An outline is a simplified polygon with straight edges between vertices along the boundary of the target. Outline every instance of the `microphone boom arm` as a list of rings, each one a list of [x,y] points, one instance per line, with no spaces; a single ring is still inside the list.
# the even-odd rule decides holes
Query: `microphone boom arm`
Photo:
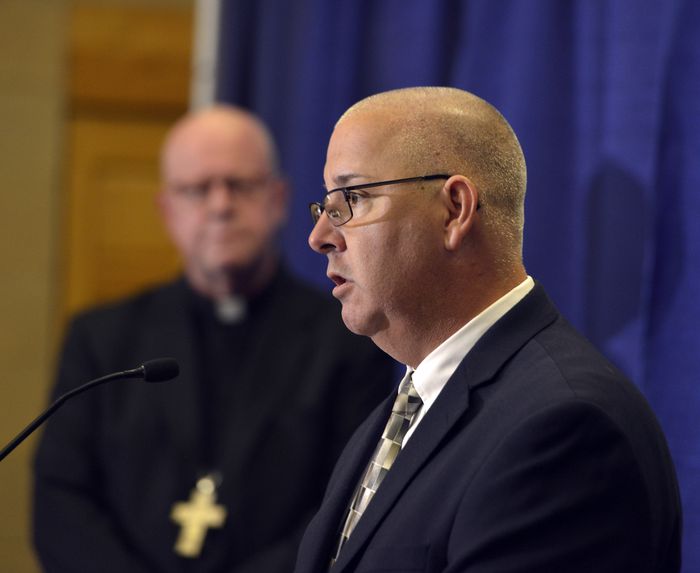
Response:
[[[112,373],[83,384],[64,394],[56,400],[41,414],[28,425],[9,443],[0,452],[0,462],[10,453],[25,439],[70,398],[96,386],[117,379],[143,379],[156,382],[165,381],[178,375],[178,365],[173,359],[156,359],[145,363],[137,368],[116,373]]]

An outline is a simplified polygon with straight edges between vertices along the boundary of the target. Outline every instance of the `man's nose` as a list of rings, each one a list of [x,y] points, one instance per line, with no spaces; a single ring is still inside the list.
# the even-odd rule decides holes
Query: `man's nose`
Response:
[[[330,251],[335,250],[344,250],[345,245],[343,236],[338,227],[333,226],[330,222],[328,217],[324,211],[314,226],[309,236],[308,241],[309,246],[316,252],[320,254],[326,254]]]
[[[210,182],[207,192],[207,206],[214,211],[224,211],[230,209],[234,201],[233,196],[234,194],[225,180],[221,179],[217,179]]]

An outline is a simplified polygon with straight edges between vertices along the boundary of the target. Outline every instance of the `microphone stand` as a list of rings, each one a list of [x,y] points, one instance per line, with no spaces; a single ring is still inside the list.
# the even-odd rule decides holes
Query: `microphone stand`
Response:
[[[143,378],[145,375],[144,365],[134,369],[110,374],[91,381],[76,388],[59,397],[53,404],[35,419],[9,443],[0,452],[0,462],[10,453],[25,439],[50,416],[69,399],[76,395],[96,386],[112,380],[119,379]]]

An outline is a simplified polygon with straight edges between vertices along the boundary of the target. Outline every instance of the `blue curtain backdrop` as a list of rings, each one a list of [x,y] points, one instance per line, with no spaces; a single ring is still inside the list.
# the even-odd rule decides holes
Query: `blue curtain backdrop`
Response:
[[[283,166],[295,190],[291,219],[283,241],[289,265],[327,290],[323,260],[305,245],[310,226],[307,203],[320,197],[326,144],[335,120],[348,106],[366,95],[393,88],[418,85],[448,85],[470,90],[496,105],[511,122],[523,145],[529,170],[526,216],[525,260],[529,272],[544,284],[563,312],[636,382],[650,400],[667,433],[681,483],[685,516],[684,573],[700,572],[700,332],[700,89],[700,1],[686,0],[224,0],[218,98],[254,109],[269,123],[280,143]]]

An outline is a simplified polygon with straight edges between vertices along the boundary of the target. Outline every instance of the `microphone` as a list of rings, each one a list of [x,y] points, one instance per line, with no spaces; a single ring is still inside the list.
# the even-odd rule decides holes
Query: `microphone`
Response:
[[[134,379],[142,379],[148,382],[164,382],[176,377],[179,373],[179,365],[173,358],[160,358],[147,361],[137,368],[120,372],[112,373],[90,381],[72,390],[61,396],[23,430],[9,443],[0,451],[0,462],[61,406],[69,399],[91,388],[113,380]]]
[[[160,358],[147,361],[135,370],[139,372],[137,377],[141,377],[147,382],[164,382],[176,377],[179,373],[179,365],[173,358]]]

